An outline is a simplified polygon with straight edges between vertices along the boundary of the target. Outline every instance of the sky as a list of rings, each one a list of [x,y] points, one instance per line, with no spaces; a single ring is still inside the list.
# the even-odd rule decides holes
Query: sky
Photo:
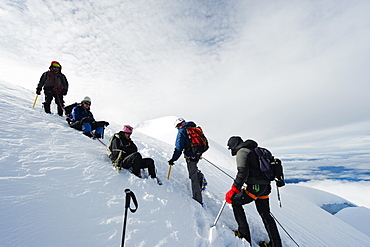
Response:
[[[370,122],[368,92],[370,37],[370,2],[366,0],[284,1],[210,1],[183,0],[135,1],[108,0],[104,1],[80,0],[57,1],[45,0],[9,0],[0,2],[0,72],[3,80],[34,90],[42,73],[48,69],[51,61],[56,60],[63,65],[62,71],[68,78],[70,88],[65,100],[67,104],[82,100],[87,95],[92,98],[92,112],[99,119],[134,125],[143,121],[168,116],[176,116],[195,121],[214,141],[224,146],[230,136],[235,135],[255,139],[267,145],[296,146],[305,142],[314,147],[351,150],[353,142],[369,145],[368,128]],[[321,132],[327,138],[312,141],[311,136],[319,136]]]
[[[237,228],[230,205],[225,207],[216,225],[211,227],[223,202],[225,194],[230,188],[232,179],[203,159],[199,161],[199,167],[205,175],[208,183],[203,195],[204,207],[191,198],[191,188],[184,159],[180,158],[172,168],[170,179],[166,179],[168,168],[167,162],[173,151],[171,141],[177,132],[167,127],[160,139],[155,137],[157,133],[149,130],[172,124],[174,117],[160,118],[139,123],[131,137],[144,157],[154,158],[158,176],[164,184],[160,186],[149,177],[146,170],[142,170],[143,180],[123,169],[119,174],[113,169],[104,145],[121,124],[113,122],[105,129],[105,137],[100,142],[88,138],[79,131],[70,128],[64,119],[55,114],[45,114],[40,107],[32,108],[27,99],[33,95],[32,91],[0,79],[0,153],[0,217],[2,221],[0,228],[0,246],[119,246],[122,236],[125,199],[124,190],[128,188],[135,193],[139,206],[135,213],[128,212],[125,239],[125,246],[145,247],[150,246],[244,247],[250,245],[235,236],[231,230]],[[281,208],[279,206],[275,185],[270,196],[271,212],[292,238],[279,226],[283,246],[333,246],[337,247],[358,246],[367,246],[370,241],[370,198],[363,196],[370,186],[369,182],[353,182],[349,184],[339,180],[331,181],[328,176],[323,181],[295,184],[289,183],[280,189]],[[231,156],[228,150],[210,140],[213,144],[203,156],[233,177],[236,173],[235,157]],[[254,204],[243,206],[247,214],[254,247],[260,240],[269,241]],[[285,166],[286,178],[296,177],[295,169],[306,170],[305,166],[293,166],[289,162]],[[332,188],[336,182],[339,189],[335,194],[316,188],[324,184]],[[352,166],[360,166],[360,162]]]
[[[104,149],[95,142],[87,143],[85,137],[64,128],[66,122],[57,116],[42,114],[43,94],[39,97],[35,109],[31,110],[36,86],[42,73],[46,71],[53,60],[59,61],[70,85],[65,104],[79,102],[86,96],[92,97],[92,111],[97,119],[109,121],[108,136],[127,124],[135,125],[135,137],[144,154],[154,157],[162,178],[167,175],[167,161],[173,148],[173,118],[180,117],[194,121],[203,128],[211,143],[207,158],[233,175],[235,164],[224,147],[231,134],[254,139],[283,160],[286,178],[290,185],[281,190],[284,210],[279,211],[274,192],[272,196],[272,210],[300,243],[321,243],[326,246],[327,236],[341,244],[354,237],[359,244],[370,241],[355,229],[369,229],[359,224],[368,216],[369,201],[363,193],[369,191],[370,123],[368,94],[369,90],[370,40],[370,2],[366,0],[282,1],[157,0],[153,1],[91,0],[6,0],[0,2],[0,31],[1,131],[1,211],[6,222],[0,230],[9,245],[21,246],[24,241],[19,235],[18,229],[25,229],[27,240],[37,247],[58,239],[70,245],[69,239],[54,233],[63,230],[75,244],[96,241],[96,246],[116,246],[119,241],[122,223],[123,189],[130,186],[139,195],[141,208],[129,223],[129,240],[143,246],[175,245],[180,241],[189,241],[199,246],[208,246],[209,228],[231,183],[206,163],[201,164],[209,182],[205,212],[199,211],[189,198],[189,187],[184,165],[180,160],[173,173],[176,180],[165,181],[163,187],[156,188],[150,180],[138,181],[127,173],[117,175],[109,168]],[[230,208],[220,220],[217,232],[222,246],[246,246],[230,236],[229,229],[235,227]],[[324,203],[344,205],[348,201],[359,206],[346,208],[334,216],[320,209]],[[259,239],[265,237],[258,216],[251,214],[253,229]],[[147,230],[154,241],[140,239],[140,228]],[[189,213],[187,229],[183,228],[184,219],[177,212]],[[282,241],[288,246],[295,246],[285,234]],[[165,230],[163,235],[155,230],[158,225]],[[65,219],[81,227],[74,229]],[[118,184],[122,191],[111,192]],[[76,206],[89,205],[90,211]],[[159,222],[157,212],[163,217]],[[55,215],[55,207],[61,214]]]

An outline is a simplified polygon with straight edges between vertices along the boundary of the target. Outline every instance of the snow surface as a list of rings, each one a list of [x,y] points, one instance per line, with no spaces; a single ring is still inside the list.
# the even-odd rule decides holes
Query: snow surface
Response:
[[[199,161],[199,167],[208,179],[208,186],[204,194],[204,208],[191,199],[191,189],[184,160],[181,158],[173,167],[170,180],[166,179],[168,168],[167,161],[172,153],[176,131],[173,127],[173,117],[167,117],[144,122],[136,126],[132,137],[144,157],[154,158],[163,186],[158,186],[155,181],[149,178],[140,179],[123,170],[120,174],[116,173],[106,155],[106,147],[99,142],[89,139],[76,130],[69,128],[64,118],[51,114],[45,114],[41,108],[42,97],[39,98],[35,108],[31,108],[34,97],[34,92],[0,80],[0,106],[1,110],[0,147],[1,152],[0,163],[0,215],[2,223],[0,227],[0,246],[119,246],[121,242],[125,199],[124,190],[128,188],[134,192],[138,200],[139,207],[136,213],[128,213],[125,244],[129,246],[250,246],[234,236],[230,229],[235,229],[236,225],[230,206],[226,206],[215,228],[210,228],[223,202],[225,192],[229,190],[233,180],[205,160]],[[275,186],[271,194],[271,211],[278,221],[300,246],[369,246],[370,240],[370,210],[365,207],[348,207],[334,215],[322,209],[322,205],[335,204],[355,204],[343,198],[324,191],[300,185],[289,184],[281,189],[282,209],[278,204]],[[236,171],[234,158],[230,156],[226,148],[211,142],[211,149],[205,154],[205,158],[233,177]],[[251,228],[254,247],[259,240],[268,240],[266,232],[253,204],[245,206]],[[121,123],[111,123],[102,142],[107,143],[109,136],[121,128]],[[286,233],[278,226],[284,246],[297,246]]]

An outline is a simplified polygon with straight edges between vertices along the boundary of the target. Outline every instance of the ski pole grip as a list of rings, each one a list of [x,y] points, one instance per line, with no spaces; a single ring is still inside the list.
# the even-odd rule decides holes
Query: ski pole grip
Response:
[[[135,195],[130,189],[126,189],[125,191],[126,195],[126,201],[125,206],[126,210],[128,207],[132,213],[135,213],[138,208],[138,203]],[[132,197],[132,200],[135,206],[135,209],[133,209],[130,207],[130,203]]]

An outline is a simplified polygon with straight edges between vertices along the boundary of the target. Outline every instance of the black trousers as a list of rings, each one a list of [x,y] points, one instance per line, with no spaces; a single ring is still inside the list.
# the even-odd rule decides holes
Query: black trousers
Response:
[[[47,113],[51,113],[50,106],[53,99],[54,97],[55,102],[57,105],[57,107],[58,115],[61,116],[63,115],[63,110],[64,104],[63,95],[60,93],[53,93],[45,92],[45,102],[43,103],[45,112]]]
[[[138,152],[136,152],[129,155],[123,159],[120,165],[123,168],[128,169],[132,169],[132,174],[133,172],[136,176],[140,173],[140,169],[143,169],[148,168],[148,172],[151,177],[152,178],[156,178],[156,173],[155,169],[154,160],[150,158],[142,158],[142,155]]]
[[[268,196],[271,191],[271,185],[248,185],[246,191],[245,190],[235,195],[232,199],[232,205],[235,219],[238,224],[238,229],[242,236],[251,244],[251,239],[249,227],[243,207],[243,205],[251,203],[253,201],[255,201],[256,208],[264,224],[266,230],[270,239],[270,243],[272,247],[282,247],[280,236],[275,222],[270,213],[269,201]]]

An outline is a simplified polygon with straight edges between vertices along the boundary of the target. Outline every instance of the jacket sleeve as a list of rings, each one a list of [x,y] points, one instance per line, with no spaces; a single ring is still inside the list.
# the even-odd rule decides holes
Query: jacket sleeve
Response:
[[[250,150],[245,148],[243,148],[239,150],[236,155],[237,169],[238,171],[235,179],[233,184],[236,188],[240,190],[245,182],[246,182],[249,176],[249,164],[248,155],[250,152]]]
[[[40,78],[39,82],[37,86],[37,89],[42,90],[43,87],[46,81],[47,73],[48,72],[44,72]]]
[[[71,118],[72,116],[71,121],[73,122],[81,120],[84,116],[82,116],[80,109],[80,108],[81,107],[77,106],[73,108],[71,112]]]
[[[178,160],[178,159],[181,155],[182,151],[185,149],[186,145],[187,138],[186,129],[179,129],[176,139],[174,152],[172,156],[172,160],[174,161]]]
[[[92,119],[94,121],[95,121],[94,117],[91,111],[89,111],[88,117]]]
[[[69,86],[68,81],[65,75],[63,73],[63,81],[64,79],[63,90],[66,90],[64,91],[68,92],[68,88]]]
[[[137,152],[137,147],[133,142],[132,140],[126,140],[123,142],[120,138],[116,136],[116,137],[112,139],[111,145],[111,149],[112,153],[110,158],[113,163],[117,158],[119,155],[121,151],[124,158],[133,153]]]
[[[130,140],[126,145],[122,145],[120,148],[123,152],[127,154],[126,156],[133,153],[137,152],[137,150],[138,150],[136,145],[133,143],[134,142]]]

